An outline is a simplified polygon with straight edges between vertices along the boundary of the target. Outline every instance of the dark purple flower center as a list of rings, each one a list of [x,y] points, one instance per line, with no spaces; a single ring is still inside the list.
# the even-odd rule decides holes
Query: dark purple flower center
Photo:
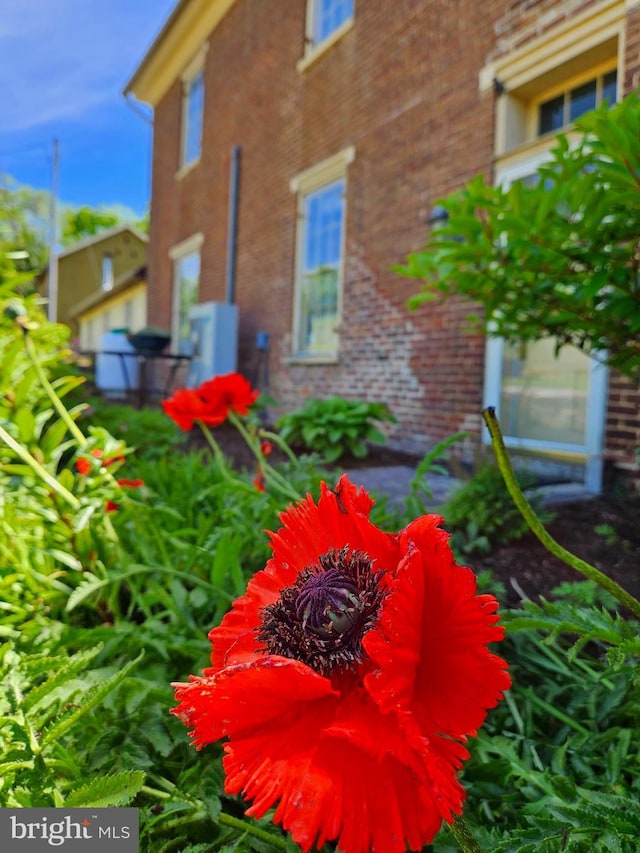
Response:
[[[337,669],[354,669],[363,659],[362,638],[376,623],[386,591],[380,581],[383,571],[373,571],[373,562],[366,552],[356,550],[350,551],[346,545],[342,550],[331,549],[318,558],[318,563],[307,567],[300,572],[293,586],[283,589],[278,600],[264,608],[257,638],[264,643],[267,652],[302,661],[323,675],[330,675]]]

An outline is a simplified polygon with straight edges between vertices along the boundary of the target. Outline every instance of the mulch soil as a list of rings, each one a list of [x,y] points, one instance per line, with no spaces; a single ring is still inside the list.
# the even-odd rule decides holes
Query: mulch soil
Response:
[[[554,539],[566,549],[607,574],[635,596],[640,598],[640,494],[616,495],[605,494],[594,498],[551,506],[554,518],[545,525]],[[516,607],[524,597],[536,600],[541,596],[549,598],[553,589],[565,581],[583,580],[579,573],[549,553],[532,533],[518,541],[498,548],[488,555],[470,557],[467,562],[476,571],[489,568],[496,579],[504,584],[505,590],[502,605]],[[215,436],[226,455],[239,467],[254,470],[255,462],[240,435],[229,424],[215,429]],[[384,465],[415,465],[419,460],[414,456],[394,451],[384,446],[375,446],[364,460],[353,459],[341,460],[339,470]],[[190,439],[191,446],[201,446],[202,440],[194,429]],[[276,451],[271,459],[279,459]]]

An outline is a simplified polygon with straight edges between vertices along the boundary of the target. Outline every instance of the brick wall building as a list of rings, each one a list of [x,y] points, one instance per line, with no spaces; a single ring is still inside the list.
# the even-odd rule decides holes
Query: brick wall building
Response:
[[[127,87],[129,92],[153,106],[155,114],[149,270],[149,323],[172,327],[178,340],[184,303],[235,300],[239,315],[239,368],[253,377],[263,357],[255,346],[258,332],[268,332],[270,391],[284,410],[298,406],[304,398],[331,395],[387,401],[398,419],[389,437],[394,445],[420,451],[462,429],[479,438],[482,402],[491,403],[486,376],[503,370],[502,356],[491,355],[482,336],[465,330],[469,307],[454,299],[408,312],[406,300],[419,286],[392,270],[424,242],[435,201],[480,172],[501,180],[545,154],[553,134],[536,132],[535,117],[562,94],[583,87],[598,99],[613,86],[618,98],[635,86],[640,68],[640,7],[623,0],[487,0],[483,3],[456,0],[181,0]],[[531,449],[575,462],[588,457],[589,481],[597,490],[602,455],[630,468],[640,439],[637,393],[618,377],[609,377],[609,394],[585,387],[574,395],[585,422],[599,406],[584,445],[533,435]],[[230,217],[234,166],[237,170],[237,205]]]

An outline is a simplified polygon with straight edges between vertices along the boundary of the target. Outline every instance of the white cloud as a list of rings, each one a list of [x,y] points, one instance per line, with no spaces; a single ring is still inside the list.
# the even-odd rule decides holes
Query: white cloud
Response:
[[[0,18],[0,78],[3,82],[2,133],[6,134],[39,126],[56,120],[77,117],[103,103],[115,101],[134,68],[141,59],[172,8],[176,0],[5,0]]]

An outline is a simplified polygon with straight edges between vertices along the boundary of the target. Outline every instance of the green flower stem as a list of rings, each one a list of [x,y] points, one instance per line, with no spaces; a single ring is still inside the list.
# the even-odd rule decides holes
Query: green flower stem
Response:
[[[252,822],[245,821],[223,812],[220,812],[216,818],[217,822],[250,834],[262,841],[269,843],[282,850],[287,850],[287,844],[286,840],[278,837],[259,827]],[[173,792],[168,792],[153,788],[145,785],[141,787],[141,792],[161,800],[169,800],[174,796]],[[206,814],[206,809],[202,808],[203,817]],[[202,805],[197,800],[193,805]]]
[[[260,437],[274,442],[287,456],[291,462],[298,466],[298,459],[287,443],[279,434],[263,429],[259,433]]]
[[[222,451],[218,443],[214,438],[208,426],[200,420],[196,420],[196,422],[200,428],[208,444],[211,449],[225,479],[230,480],[231,476]]]
[[[261,452],[257,438],[251,435],[242,422],[231,410],[229,413],[229,421],[236,427],[255,457],[266,481],[271,484],[287,498],[294,501],[300,501],[303,496],[293,489],[287,480],[268,463]]]
[[[87,446],[87,439],[77,425],[61,401],[48,379],[41,365],[36,351],[33,342],[29,336],[28,331],[24,330],[23,338],[27,354],[39,380],[52,403],[57,413],[66,425],[69,431],[81,447]]]
[[[483,411],[483,417],[488,428],[499,467],[510,495],[532,531],[547,549],[552,554],[606,590],[635,615],[640,618],[640,601],[598,569],[565,549],[551,537],[538,518],[523,494],[514,474],[494,408],[488,408]]]
[[[263,841],[269,843],[282,850],[286,851],[288,847],[286,840],[278,837],[255,825],[242,820],[226,813],[220,812],[217,817],[218,822],[240,830],[246,832]]]
[[[216,441],[207,425],[197,419],[197,422],[213,453],[224,479],[230,482],[233,480],[235,485],[243,488],[247,491],[254,493],[254,489],[246,483],[238,478],[234,478],[229,469],[223,453],[218,442]]]
[[[36,475],[61,497],[76,509],[80,509],[80,503],[77,498],[64,487],[23,447],[0,425],[0,437],[19,457],[24,462],[32,468]]]
[[[483,853],[482,849],[473,836],[468,825],[462,816],[456,816],[453,822],[449,827],[460,849],[464,853]]]

